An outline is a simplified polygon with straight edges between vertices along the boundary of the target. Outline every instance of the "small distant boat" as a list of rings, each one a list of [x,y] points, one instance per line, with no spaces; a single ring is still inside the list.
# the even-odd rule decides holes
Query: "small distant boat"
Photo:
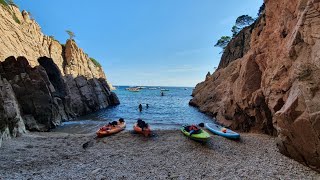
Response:
[[[147,88],[150,90],[157,90],[157,88]]]
[[[136,88],[140,89],[145,89],[147,87],[140,86]]]
[[[131,92],[139,92],[141,90],[138,88],[127,88],[125,89]]]
[[[231,139],[238,139],[240,138],[240,134],[237,133],[231,130],[219,125],[212,123],[206,123],[205,126],[206,128],[215,134]]]
[[[161,91],[169,91],[169,89],[161,89]]]

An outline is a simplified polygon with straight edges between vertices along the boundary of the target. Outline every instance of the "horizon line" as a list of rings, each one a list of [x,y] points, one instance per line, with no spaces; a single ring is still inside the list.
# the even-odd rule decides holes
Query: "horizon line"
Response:
[[[125,86],[140,87],[184,87],[189,88],[193,88],[196,86],[182,86],[176,85],[178,86],[163,85],[118,85],[112,84],[113,87],[121,86]]]

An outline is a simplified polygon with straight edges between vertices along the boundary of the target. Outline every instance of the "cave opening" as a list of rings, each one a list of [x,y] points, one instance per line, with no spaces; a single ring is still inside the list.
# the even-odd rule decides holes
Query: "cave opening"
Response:
[[[64,98],[67,94],[66,91],[66,87],[63,80],[61,72],[57,66],[51,58],[45,57],[40,57],[38,60],[39,64],[46,70],[48,77],[50,81],[54,87],[56,91],[53,95],[60,98]]]

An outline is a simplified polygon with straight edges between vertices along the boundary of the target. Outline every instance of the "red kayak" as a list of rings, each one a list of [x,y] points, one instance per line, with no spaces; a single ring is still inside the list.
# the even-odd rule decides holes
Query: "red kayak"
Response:
[[[143,128],[142,130],[141,126],[140,128],[136,122],[133,127],[134,131],[140,134],[142,134],[147,137],[148,136],[152,135],[151,134],[151,129],[149,124],[147,128]]]
[[[98,137],[102,137],[117,133],[125,129],[126,125],[126,123],[124,122],[119,122],[118,120],[118,124],[114,126],[107,125],[100,128],[96,133]]]

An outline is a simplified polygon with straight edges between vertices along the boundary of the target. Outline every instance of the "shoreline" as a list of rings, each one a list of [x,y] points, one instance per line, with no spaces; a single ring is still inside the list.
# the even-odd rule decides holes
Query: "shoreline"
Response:
[[[32,132],[18,138],[7,140],[0,149],[0,169],[1,179],[116,179],[196,179],[216,179],[220,178],[231,179],[247,178],[252,179],[313,179],[320,178],[320,174],[313,170],[279,153],[275,143],[275,138],[263,134],[242,133],[240,141],[233,141],[213,134],[207,144],[203,145],[187,138],[178,130],[156,130],[153,137],[147,138],[127,130],[111,136],[95,140],[95,134],[73,134],[54,132]]]

